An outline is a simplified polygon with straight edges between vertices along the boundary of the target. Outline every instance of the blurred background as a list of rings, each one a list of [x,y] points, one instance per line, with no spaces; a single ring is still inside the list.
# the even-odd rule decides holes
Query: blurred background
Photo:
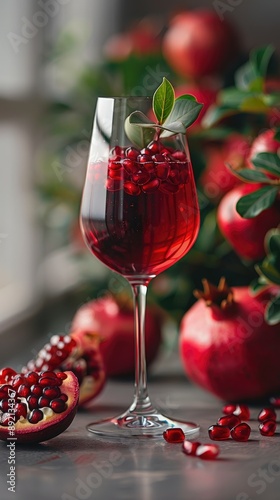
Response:
[[[125,290],[126,284],[108,271],[86,250],[80,236],[77,217],[84,178],[95,102],[98,95],[151,94],[165,75],[177,88],[201,85],[211,90],[207,105],[214,101],[218,89],[232,84],[234,70],[247,60],[250,49],[273,43],[277,53],[280,49],[279,28],[280,4],[274,0],[251,0],[197,1],[161,0],[134,2],[126,0],[13,0],[2,1],[0,6],[1,43],[0,110],[0,149],[1,153],[0,186],[0,309],[1,331],[51,304],[44,327],[50,332],[50,315],[55,315],[58,297],[67,296],[66,315],[62,324],[64,332],[79,305],[92,298]],[[153,282],[149,297],[171,314],[177,324],[192,300],[192,292],[204,276],[217,283],[222,273],[231,284],[249,284],[255,273],[253,265],[238,256],[220,234],[216,222],[216,207],[220,197],[219,182],[211,187],[201,180],[209,161],[220,161],[209,148],[210,139],[222,140],[223,131],[219,130],[216,137],[205,134],[200,126],[190,133],[190,144],[202,212],[202,230],[196,245],[186,258]],[[205,7],[225,25],[229,22],[235,31],[232,58],[228,57],[222,71],[211,74],[192,74],[188,77],[164,50],[163,40],[176,13]],[[234,125],[237,131],[241,126],[237,120]]]

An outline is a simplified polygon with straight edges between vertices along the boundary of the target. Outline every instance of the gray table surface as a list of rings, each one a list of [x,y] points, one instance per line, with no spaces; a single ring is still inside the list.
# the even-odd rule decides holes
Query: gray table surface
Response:
[[[218,443],[221,450],[220,457],[212,461],[207,461],[187,456],[183,453],[180,444],[169,444],[162,440],[133,441],[127,440],[116,442],[96,438],[86,430],[86,424],[101,415],[105,417],[119,414],[131,403],[133,392],[133,380],[109,380],[104,390],[87,411],[79,411],[69,429],[61,435],[47,442],[32,447],[16,445],[16,493],[8,492],[7,475],[9,470],[8,459],[9,453],[6,443],[0,442],[1,456],[0,500],[30,500],[83,500],[87,499],[146,500],[196,500],[280,500],[280,431],[273,437],[262,437],[258,430],[257,417],[260,407],[252,408],[251,439],[246,443],[240,443],[230,440]],[[150,395],[155,405],[170,416],[197,422],[201,427],[199,439],[203,443],[209,442],[208,427],[215,422],[222,413],[222,402],[189,383],[182,373],[177,357],[170,359],[164,359],[154,368],[149,381]]]

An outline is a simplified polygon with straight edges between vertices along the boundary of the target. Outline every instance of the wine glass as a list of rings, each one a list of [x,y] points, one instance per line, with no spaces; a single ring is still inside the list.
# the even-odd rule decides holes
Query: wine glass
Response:
[[[172,427],[181,427],[187,436],[197,434],[199,427],[195,424],[173,420],[161,414],[151,403],[147,389],[144,335],[145,312],[147,287],[151,279],[174,264],[188,252],[196,238],[199,226],[199,211],[196,191],[187,143],[185,134],[177,134],[162,140],[158,131],[150,130],[147,136],[150,140],[146,146],[141,149],[132,145],[126,135],[124,123],[127,117],[134,111],[150,112],[152,102],[150,97],[121,97],[117,98],[98,98],[94,122],[86,177],[82,199],[80,220],[83,236],[90,251],[112,270],[122,275],[131,285],[134,298],[135,318],[135,386],[134,399],[129,409],[119,416],[90,424],[87,429],[94,433],[115,438],[132,437],[161,437],[166,429]]]

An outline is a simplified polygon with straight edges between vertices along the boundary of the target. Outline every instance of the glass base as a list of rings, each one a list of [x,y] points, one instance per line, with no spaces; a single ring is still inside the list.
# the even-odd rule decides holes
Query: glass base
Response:
[[[112,439],[133,438],[163,438],[163,432],[169,428],[179,427],[184,431],[186,438],[193,438],[199,435],[199,426],[193,423],[178,420],[174,420],[163,415],[156,410],[144,414],[138,413],[129,410],[116,418],[100,420],[90,423],[87,427],[88,431],[94,434]]]

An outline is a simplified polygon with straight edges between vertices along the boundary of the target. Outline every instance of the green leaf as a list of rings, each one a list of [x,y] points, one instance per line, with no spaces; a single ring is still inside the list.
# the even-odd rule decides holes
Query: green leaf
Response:
[[[257,170],[249,169],[245,169],[235,170],[231,168],[229,169],[236,175],[243,180],[253,182],[271,183],[272,181],[266,175],[261,172]]]
[[[202,126],[205,128],[209,128],[223,119],[227,117],[238,113],[240,111],[237,109],[235,109],[231,106],[222,104],[217,106],[215,105],[210,106],[204,116],[202,120]]]
[[[255,96],[255,92],[250,92],[247,90],[242,90],[238,88],[232,87],[231,87],[220,91],[219,96],[219,100],[220,104],[230,106],[231,108],[235,108],[236,106],[237,110],[243,102],[249,97],[253,97]]]
[[[262,97],[262,95],[255,95],[254,97],[248,96],[248,98],[243,100],[242,104],[240,105],[239,109],[244,112],[257,113],[265,113],[269,111],[270,109],[268,105],[266,105]]]
[[[255,296],[256,296],[266,288],[268,287],[268,286],[267,282],[263,279],[263,280],[259,277],[251,282],[250,285],[250,291],[254,297]]]
[[[280,141],[280,128],[276,128],[275,134],[274,137],[275,140]]]
[[[130,141],[138,147],[141,148],[145,147],[154,137],[156,124],[155,124],[145,115],[142,112],[136,111],[130,115],[126,118],[124,127],[127,136]]]
[[[253,218],[263,211],[271,206],[274,202],[276,198],[278,191],[278,187],[270,186],[265,186],[239,199],[237,203],[236,208],[237,212],[244,218]]]
[[[264,276],[268,282],[275,284],[280,285],[280,271],[274,266],[273,262],[271,262],[269,258],[265,258],[263,262],[256,266],[256,270],[259,274]]]
[[[174,105],[175,97],[174,91],[173,87],[169,81],[164,77],[162,82],[155,92],[153,98],[153,110],[157,119],[159,124],[163,124],[170,114]]]
[[[203,106],[203,104],[197,102],[197,100],[191,96],[187,95],[183,95],[176,99],[172,110],[166,121],[164,122],[163,127],[169,130],[175,130],[179,127],[175,124],[180,124],[184,127],[184,131],[188,127],[195,121],[199,114]],[[166,132],[162,132],[162,137],[166,137],[168,135]]]
[[[273,325],[278,324],[280,321],[280,295],[278,295],[269,302],[266,308],[265,313],[265,320],[266,320],[268,324]]]
[[[275,92],[273,93],[265,94],[264,93],[262,97],[263,101],[267,106],[272,107],[280,107],[280,94],[279,92]]]
[[[261,169],[277,175],[278,176],[280,176],[280,158],[277,153],[273,153],[264,152],[260,153],[259,153],[252,158],[252,162],[254,166]],[[279,147],[280,149],[280,145],[279,143]]]
[[[237,70],[235,74],[235,83],[237,88],[243,90],[250,90],[250,86],[259,79],[259,75],[255,66],[251,61],[249,61],[246,63]],[[254,90],[256,90],[256,85],[254,85]],[[262,90],[262,87],[261,89],[258,90]]]
[[[272,229],[266,234],[265,245],[266,243],[267,252],[276,256],[279,258],[280,256],[280,229]]]
[[[260,48],[253,51],[252,52],[250,56],[250,59],[252,63],[256,69],[259,76],[264,77],[266,76],[269,62],[275,50],[275,49],[271,44]]]

